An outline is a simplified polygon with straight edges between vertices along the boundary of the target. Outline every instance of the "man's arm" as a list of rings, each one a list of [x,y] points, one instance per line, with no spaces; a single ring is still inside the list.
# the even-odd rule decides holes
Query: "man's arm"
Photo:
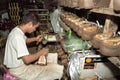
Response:
[[[26,39],[26,43],[30,43],[38,40],[36,39],[38,38],[34,37],[32,38],[28,38]]]
[[[38,60],[41,55],[47,55],[48,53],[48,49],[46,48],[44,48],[42,49],[36,53],[34,54],[27,55],[22,57],[23,62],[26,64],[30,64],[30,63],[35,61]]]
[[[38,35],[37,37],[29,38],[26,39],[26,43],[30,43],[35,41],[39,41],[39,42],[43,39],[43,35]]]

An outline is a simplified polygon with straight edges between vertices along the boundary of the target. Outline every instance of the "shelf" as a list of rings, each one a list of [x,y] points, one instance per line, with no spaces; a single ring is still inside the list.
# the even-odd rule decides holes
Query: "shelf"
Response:
[[[39,19],[43,21],[48,21],[50,19]]]
[[[37,12],[37,13],[40,18],[40,22],[41,22],[40,26],[48,26],[50,18],[49,20],[49,10],[47,9],[28,9],[28,11],[33,12]]]
[[[120,17],[120,14],[116,14],[113,10],[112,8],[97,8],[90,10],[91,12],[103,14],[113,16]]]
[[[46,9],[27,9],[30,11],[49,11]]]
[[[120,57],[109,57],[108,60],[110,60],[114,65],[120,69]]]
[[[43,26],[48,24],[40,24],[40,26]]]
[[[50,16],[47,14],[37,14],[40,16]]]

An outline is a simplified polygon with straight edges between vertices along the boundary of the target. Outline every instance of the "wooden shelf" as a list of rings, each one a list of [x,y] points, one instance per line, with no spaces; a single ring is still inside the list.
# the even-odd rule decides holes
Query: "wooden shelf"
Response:
[[[49,11],[46,9],[27,9],[30,11]]]
[[[120,69],[120,57],[109,57],[108,60],[110,60],[114,65]]]
[[[50,19],[41,19],[39,20],[46,21],[47,20],[48,21]]]
[[[46,25],[48,24],[40,24],[40,26]]]
[[[110,5],[109,5],[109,8],[101,7],[100,8],[95,8],[90,10],[90,12],[93,12],[93,13],[104,14],[104,15],[108,15],[113,17],[120,17],[120,13],[118,14],[114,12],[114,10],[113,10],[113,0],[111,0]],[[114,65],[120,69],[120,57],[110,57],[108,59],[110,62],[113,63]],[[106,22],[105,22],[109,26],[109,24],[111,24],[112,21],[112,19],[111,20],[106,19]],[[80,10],[80,8],[73,8],[73,9]],[[61,7],[67,7],[67,6],[61,6]],[[61,22],[61,25],[65,25]],[[68,7],[69,8],[69,7]],[[72,8],[71,8],[72,9]],[[110,23],[109,22],[110,22]],[[114,25],[115,25],[115,24]]]
[[[48,14],[37,14],[40,16],[48,16]]]
[[[120,14],[116,14],[113,10],[112,8],[97,8],[90,10],[91,12],[103,14],[113,16],[120,17]]]
[[[40,26],[48,26],[50,18],[49,20],[49,10],[47,9],[28,9],[28,11],[33,12],[37,12],[39,17],[40,17],[40,22],[41,22]]]

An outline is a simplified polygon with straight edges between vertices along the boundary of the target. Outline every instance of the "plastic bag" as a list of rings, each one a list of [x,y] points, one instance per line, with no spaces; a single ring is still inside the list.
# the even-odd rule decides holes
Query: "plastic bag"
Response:
[[[8,71],[4,74],[3,79],[4,80],[19,80],[19,79],[15,77],[10,74],[10,71]]]

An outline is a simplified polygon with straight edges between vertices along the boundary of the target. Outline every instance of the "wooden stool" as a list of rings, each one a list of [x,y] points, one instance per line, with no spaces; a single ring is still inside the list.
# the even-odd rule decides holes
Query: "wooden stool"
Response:
[[[6,72],[8,69],[7,67],[2,64],[0,64],[0,72],[2,75],[3,76]]]

